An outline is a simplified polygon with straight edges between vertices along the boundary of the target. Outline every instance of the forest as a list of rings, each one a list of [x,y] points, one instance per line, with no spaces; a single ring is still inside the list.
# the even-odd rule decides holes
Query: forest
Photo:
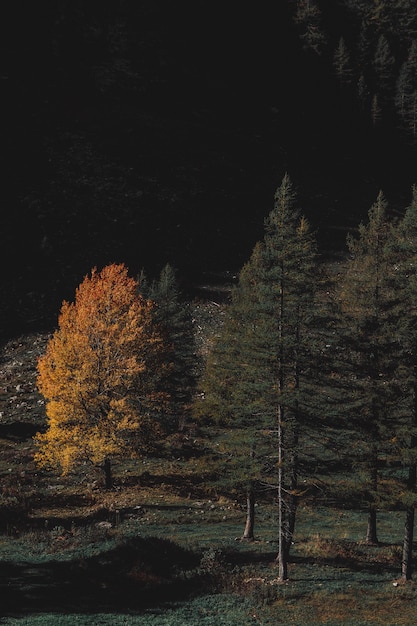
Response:
[[[2,624],[124,624],[415,624],[417,441],[416,263],[417,257],[417,7],[412,0],[287,0],[262,6],[214,6],[206,1],[63,2],[9,6],[21,11],[17,36],[8,37],[1,78],[10,115],[3,131],[4,210],[1,217],[2,281],[0,388],[0,585],[3,597]]]

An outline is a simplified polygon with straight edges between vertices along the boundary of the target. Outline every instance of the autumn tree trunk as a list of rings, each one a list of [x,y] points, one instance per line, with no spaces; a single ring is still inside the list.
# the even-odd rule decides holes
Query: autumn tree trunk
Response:
[[[105,488],[108,490],[112,489],[113,485],[112,468],[110,459],[106,458],[103,465],[104,472],[105,478]]]

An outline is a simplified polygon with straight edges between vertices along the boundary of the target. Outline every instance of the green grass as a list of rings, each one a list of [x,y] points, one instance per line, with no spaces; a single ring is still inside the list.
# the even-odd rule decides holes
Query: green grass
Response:
[[[244,499],[237,494],[216,493],[212,481],[205,491],[199,472],[199,460],[148,459],[145,465],[149,477],[137,482],[143,466],[130,462],[118,468],[115,478],[120,486],[110,492],[101,491],[71,477],[64,478],[39,472],[28,464],[18,486],[8,479],[8,493],[20,503],[23,515],[25,498],[29,499],[28,521],[15,534],[12,527],[0,537],[1,592],[7,598],[2,623],[23,625],[76,624],[176,625],[235,624],[353,625],[370,624],[415,625],[417,621],[417,592],[413,583],[397,584],[401,566],[401,548],[404,512],[385,508],[378,512],[379,547],[364,544],[366,529],[366,508],[349,507],[309,492],[300,503],[289,569],[290,581],[279,585],[274,561],[277,551],[277,511],[270,494],[265,494],[256,507],[255,542],[239,542],[245,520]],[[8,450],[14,446],[15,458],[10,452],[2,471],[7,479],[30,454],[27,444],[5,444]],[[127,601],[117,599],[120,590]],[[337,477],[332,475],[332,489]]]
[[[22,626],[71,626],[75,625],[92,626],[186,626],[239,626],[259,623],[252,613],[253,609],[248,599],[227,595],[216,594],[192,600],[185,604],[174,604],[164,609],[156,609],[135,615],[108,613],[101,613],[90,615],[73,613],[66,615],[32,615],[28,618],[8,618],[0,622],[9,626],[17,625]]]
[[[299,510],[298,521],[289,571],[290,579],[285,585],[277,582],[274,562],[277,546],[274,537],[275,524],[273,507],[267,504],[257,507],[257,540],[250,544],[236,541],[242,532],[243,512],[232,509],[231,520],[223,520],[224,503],[188,503],[187,514],[196,520],[182,523],[177,518],[179,509],[160,500],[149,517],[124,521],[119,527],[101,531],[86,528],[75,533],[69,544],[58,551],[53,542],[59,542],[59,529],[38,532],[37,538],[29,534],[13,539],[3,538],[0,548],[1,561],[20,562],[26,553],[25,563],[32,563],[33,586],[28,578],[27,597],[36,593],[36,566],[47,568],[60,563],[67,563],[74,569],[84,562],[83,571],[93,571],[93,563],[99,561],[103,580],[115,565],[123,568],[127,557],[115,557],[121,545],[130,545],[127,555],[136,550],[141,562],[138,586],[155,582],[159,571],[156,556],[165,545],[165,557],[174,569],[171,580],[193,580],[204,575],[205,584],[180,602],[171,597],[144,609],[124,607],[90,614],[91,607],[61,615],[57,609],[32,610],[28,613],[4,618],[1,623],[26,625],[73,624],[179,625],[289,624],[312,625],[319,624],[357,626],[362,624],[411,625],[417,623],[417,590],[413,583],[396,583],[400,571],[401,513],[386,511],[379,512],[380,546],[367,546],[363,540],[366,527],[366,516],[363,512],[302,505]],[[138,567],[134,558],[129,567]],[[184,555],[191,555],[190,563]]]
[[[417,624],[417,586],[399,583],[404,513],[384,505],[378,512],[378,547],[364,544],[366,529],[366,501],[362,502],[355,477],[339,468],[329,449],[320,457],[322,462],[307,475],[305,494],[300,502],[289,568],[290,581],[280,585],[274,560],[277,552],[277,512],[271,493],[265,492],[256,507],[255,542],[239,542],[245,520],[244,495],[229,488],[209,445],[206,458],[202,457],[207,442],[192,434],[195,456],[181,455],[181,441],[166,441],[159,457],[128,461],[115,468],[116,488],[108,493],[100,489],[100,477],[80,472],[65,478],[37,470],[32,461],[33,446],[30,439],[0,438],[0,510],[3,532],[0,536],[0,623],[12,626],[86,625],[199,626],[301,625],[314,626],[318,624],[354,626],[382,624],[396,626]],[[42,409],[34,392],[33,365],[20,363],[30,352],[32,361],[41,348],[36,342],[26,351],[21,340],[12,343],[2,371],[3,387],[0,407],[13,421],[38,420]],[[16,391],[15,380],[25,391]]]

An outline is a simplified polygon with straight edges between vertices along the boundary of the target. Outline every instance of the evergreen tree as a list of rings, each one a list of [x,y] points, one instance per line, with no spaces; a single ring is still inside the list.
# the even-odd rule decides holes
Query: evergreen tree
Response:
[[[363,74],[361,74],[358,81],[357,86],[357,96],[359,101],[359,105],[362,112],[368,111],[369,116],[369,110],[370,96],[368,87],[365,78]]]
[[[371,118],[372,126],[376,129],[380,125],[382,117],[382,110],[380,104],[380,99],[378,95],[374,94],[371,101]]]
[[[303,47],[307,50],[311,50],[318,54],[322,54],[326,41],[326,39],[323,28],[321,11],[316,0],[297,0],[294,20],[299,30],[300,38],[303,43]]]
[[[392,261],[390,246],[393,236],[391,227],[386,215],[387,205],[384,195],[380,192],[376,201],[368,213],[368,223],[359,225],[359,236],[347,238],[350,256],[339,284],[338,296],[344,327],[340,332],[344,360],[339,378],[343,379],[345,399],[342,409],[345,426],[355,433],[357,438],[352,450],[357,466],[365,471],[369,501],[367,539],[368,543],[377,543],[376,510],[380,495],[379,490],[378,463],[380,453],[385,447],[390,438],[392,413],[398,399],[396,382],[393,376],[396,361],[395,316],[395,297],[390,280]]]
[[[167,263],[162,269],[158,278],[149,285],[144,270],[138,280],[140,292],[156,304],[153,312],[155,321],[159,328],[167,350],[166,358],[170,364],[170,370],[164,381],[165,388],[171,399],[171,414],[172,420],[171,429],[183,428],[190,410],[195,390],[198,364],[193,324],[190,306],[181,296],[175,270]]]
[[[200,424],[209,425],[212,439],[213,424],[227,431],[227,436],[222,438],[221,449],[223,454],[221,471],[227,486],[246,492],[246,522],[242,539],[249,541],[254,540],[255,516],[255,496],[261,480],[262,458],[259,449],[262,442],[262,434],[263,428],[270,425],[260,415],[253,415],[247,404],[248,398],[245,394],[245,384],[241,377],[243,363],[249,362],[248,344],[245,340],[248,321],[252,312],[245,295],[241,279],[238,284],[232,291],[231,303],[227,306],[224,321],[214,338],[209,349],[201,378],[198,385],[198,394],[193,408],[195,416]],[[224,462],[226,457],[228,462],[226,467]]]
[[[367,19],[361,19],[359,23],[359,31],[358,38],[355,50],[355,54],[356,62],[362,74],[367,75],[372,55],[371,51],[373,38],[371,27]]]
[[[415,40],[417,33],[417,6],[414,0],[396,0],[392,3],[395,14],[393,22],[397,33],[401,40],[409,43]]]
[[[414,140],[417,136],[417,41],[413,41],[410,47],[407,58],[401,66],[396,85],[395,100],[395,106],[402,125],[405,130],[410,133]]]
[[[388,40],[382,33],[378,39],[375,50],[373,61],[373,66],[376,78],[375,87],[376,91],[381,95],[381,99],[385,103],[390,99],[394,86],[394,77],[395,61]]]
[[[217,409],[231,421],[235,420],[257,436],[268,431],[276,446],[278,513],[278,532],[279,546],[277,560],[280,580],[287,580],[289,551],[294,530],[297,499],[299,432],[308,415],[307,380],[311,380],[311,347],[309,343],[309,324],[312,313],[315,285],[316,245],[308,224],[299,214],[295,207],[296,196],[289,176],[285,175],[281,185],[275,194],[274,207],[266,220],[264,240],[256,245],[249,261],[242,269],[225,325],[208,363],[206,374],[203,378],[203,389],[206,403]]]
[[[406,580],[412,579],[413,561],[412,556],[417,478],[417,314],[415,308],[417,293],[417,189],[415,185],[412,191],[412,200],[396,230],[394,286],[397,292],[398,314],[397,335],[400,348],[398,361],[400,365],[398,376],[401,386],[401,394],[397,409],[394,441],[399,450],[401,461],[408,474],[405,481],[406,489],[403,499],[406,508],[402,562],[402,577]]]
[[[351,84],[353,71],[351,61],[351,56],[345,42],[344,38],[341,37],[334,53],[333,60],[333,66],[341,88],[344,88]]]
[[[374,25],[376,32],[380,34],[385,33],[389,30],[390,19],[389,4],[384,0],[372,0],[368,5],[368,18],[370,22]]]

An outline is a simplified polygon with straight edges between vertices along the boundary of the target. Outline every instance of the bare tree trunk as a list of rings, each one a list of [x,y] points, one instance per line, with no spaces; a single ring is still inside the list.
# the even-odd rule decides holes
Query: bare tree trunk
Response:
[[[370,503],[368,511],[368,519],[366,539],[366,543],[371,544],[378,544],[377,531],[377,511],[374,503]],[[373,450],[371,464],[372,462],[371,473],[371,483],[375,494],[378,487],[378,477],[377,458],[377,454],[375,450]]]
[[[377,533],[376,523],[377,519],[377,512],[374,505],[370,504],[368,511],[368,521],[366,539],[366,544],[378,544]]]
[[[254,490],[252,486],[248,490],[246,500],[247,504],[246,507],[246,522],[243,537],[242,535],[242,540],[247,541],[253,541],[254,539],[255,510],[255,499]]]
[[[277,495],[278,501],[278,553],[276,559],[278,566],[278,580],[283,581],[288,580],[288,561],[287,556],[288,552],[287,548],[288,538],[288,534],[286,508],[284,484],[284,470],[283,466],[284,454],[283,427],[282,423],[283,419],[282,408],[280,405],[278,408],[278,491]]]
[[[290,492],[288,498],[288,515],[287,530],[286,553],[286,560],[289,560],[290,551],[293,539],[295,527],[296,514],[298,503],[296,492],[298,485],[298,477],[297,470],[298,460],[297,455],[298,435],[296,434],[294,438],[291,463]]]
[[[413,572],[412,562],[413,550],[414,527],[415,509],[414,504],[407,507],[404,529],[404,534],[402,558],[402,579],[411,581]],[[409,468],[407,486],[408,490],[415,493],[417,485],[417,467],[416,463],[412,463]],[[415,428],[417,421],[417,364],[414,364],[414,378],[413,403],[412,426]],[[414,449],[417,444],[417,438],[415,434],[411,434],[410,447]],[[414,347],[414,354],[416,350]]]
[[[411,580],[413,571],[412,564],[412,554],[413,544],[415,511],[414,506],[407,507],[404,529],[404,535],[402,557],[402,578],[405,580]]]

